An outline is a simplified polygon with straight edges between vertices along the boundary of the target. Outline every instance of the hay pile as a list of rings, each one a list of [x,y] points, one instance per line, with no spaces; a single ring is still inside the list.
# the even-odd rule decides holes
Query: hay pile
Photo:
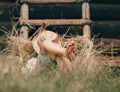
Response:
[[[45,69],[45,68],[41,70],[41,69],[36,70],[31,73],[21,73],[21,69],[31,57],[36,57],[36,53],[34,51],[32,47],[31,41],[22,39],[22,38],[14,36],[9,36],[3,41],[6,45],[6,47],[1,51],[0,56],[0,71],[1,77],[0,75],[0,80],[2,84],[1,86],[1,90],[3,90],[3,92],[8,92],[6,91],[11,90],[10,92],[16,91],[19,92],[24,91],[33,92],[33,91],[37,92],[41,92],[41,88],[44,92],[52,91],[50,92],[55,92],[59,90],[59,92],[72,92],[74,91],[79,92],[82,90],[84,90],[92,84],[96,83],[96,80],[100,74],[102,77],[103,70],[99,62],[100,62],[104,59],[103,58],[97,50],[89,44],[87,43],[91,43],[91,41],[87,40],[82,37],[78,35],[75,36],[72,36],[68,38],[63,38],[61,37],[62,46],[65,47],[67,43],[68,43],[72,40],[75,40],[76,44],[75,50],[74,51],[75,55],[75,59],[73,63],[72,64],[72,71],[68,72],[61,71],[57,69],[51,69],[53,70]]]
[[[74,35],[76,36],[71,36],[71,37],[67,39],[65,38],[63,42],[64,46],[65,45],[71,41],[71,40],[75,40],[76,44],[76,46],[74,52],[76,56],[75,61],[73,63],[73,70],[75,74],[76,72],[76,75],[80,73],[82,76],[87,76],[88,74],[88,77],[93,76],[91,77],[96,76],[96,74],[100,73],[103,67],[104,56],[101,55],[101,52],[103,51],[97,51],[96,48],[98,46],[94,46],[93,43],[94,39],[92,40],[85,38],[84,37],[79,35]]]
[[[77,35],[76,36],[72,36],[67,38],[63,38],[61,37],[62,46],[64,47],[72,40],[74,40],[76,42],[76,46],[74,52],[76,56],[74,63],[73,61],[73,66],[74,70],[78,69],[80,71],[85,71],[82,73],[86,74],[87,72],[87,74],[91,73],[93,76],[93,72],[94,73],[99,70],[98,67],[98,62],[101,62],[102,58],[100,54],[101,53],[99,53],[94,49],[93,48],[93,42],[89,40],[84,38],[84,37]],[[4,41],[6,45],[7,45],[5,49],[2,50],[0,56],[2,56],[2,58],[5,62],[7,65],[8,63],[12,66],[8,67],[12,69],[8,69],[15,72],[16,70],[20,71],[21,67],[25,65],[28,60],[32,57],[36,57],[36,53],[35,53],[33,48],[32,45],[31,41],[27,40],[25,40],[22,38],[15,36],[8,36],[5,41]]]
[[[27,60],[34,56],[35,56],[36,53],[35,53],[33,48],[32,45],[31,41],[27,40],[25,40],[22,38],[14,36],[5,36],[4,38],[6,39],[0,39],[5,41],[1,41],[2,43],[4,42],[4,45],[7,45],[3,47],[6,47],[2,49],[0,53],[0,60],[2,61],[3,65],[1,68],[3,68],[7,69],[7,72],[12,71],[12,72],[16,72],[20,71],[20,68],[25,64]]]

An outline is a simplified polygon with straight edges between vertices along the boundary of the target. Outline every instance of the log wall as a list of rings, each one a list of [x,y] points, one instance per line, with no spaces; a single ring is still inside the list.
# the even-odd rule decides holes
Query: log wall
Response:
[[[94,21],[94,23],[92,25],[92,33],[94,34],[98,34],[100,33],[99,37],[112,38],[120,38],[120,16],[120,0],[90,0],[90,19]],[[77,4],[59,4],[51,5],[53,4],[38,5],[34,4],[29,6],[30,8],[30,19],[36,18],[45,19],[51,19],[55,18],[55,19],[59,18],[68,19],[74,19],[74,18],[78,19],[82,18],[81,13],[82,9],[81,8],[81,4],[79,3]],[[12,17],[18,18],[20,15],[20,5],[16,5],[18,6],[14,7],[14,11],[12,13],[12,9],[13,7],[11,5],[14,0],[1,0],[0,7],[0,25],[4,24],[5,27],[9,27],[10,29],[10,26],[8,26],[9,22],[11,22],[11,16],[10,12],[15,15]],[[77,26],[74,30],[78,31]],[[64,32],[64,27],[63,30]]]

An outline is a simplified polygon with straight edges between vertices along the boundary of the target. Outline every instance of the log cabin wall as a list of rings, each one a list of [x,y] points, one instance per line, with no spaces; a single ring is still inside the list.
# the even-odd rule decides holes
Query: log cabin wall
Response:
[[[98,38],[99,37],[110,38],[120,39],[120,4],[120,0],[90,0],[90,19],[94,21],[94,22],[91,26],[92,30],[92,34],[95,35],[99,34]],[[73,3],[69,4],[56,4],[54,5],[50,4],[42,5],[30,4],[30,16],[29,16],[31,19],[34,18],[48,19],[53,18],[60,18],[71,19],[75,18],[77,19],[82,17],[81,14],[81,4],[79,3]],[[20,4],[15,4],[15,0],[0,0],[0,25],[4,26],[7,28],[11,28],[11,22],[13,19],[14,18],[18,18],[20,15]],[[68,27],[59,27],[62,29],[58,29],[60,33],[64,33],[65,29],[66,31]],[[74,31],[71,30],[71,33],[77,32],[78,31],[80,27],[72,27]],[[13,4],[15,5],[13,9]],[[61,30],[63,31],[60,31]]]

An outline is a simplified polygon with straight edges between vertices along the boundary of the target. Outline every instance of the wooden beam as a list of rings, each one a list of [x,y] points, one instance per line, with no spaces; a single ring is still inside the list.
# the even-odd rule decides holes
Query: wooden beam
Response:
[[[88,0],[20,0],[21,3],[27,2],[30,3],[78,3],[86,1],[90,1]]]
[[[78,19],[48,19],[44,20],[27,20],[25,21],[31,25],[42,25],[44,23],[48,25],[80,25],[89,24],[93,21],[90,20]]]

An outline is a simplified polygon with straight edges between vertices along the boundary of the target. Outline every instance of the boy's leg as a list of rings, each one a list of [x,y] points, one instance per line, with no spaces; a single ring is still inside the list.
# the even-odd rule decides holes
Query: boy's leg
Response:
[[[45,40],[43,44],[43,51],[48,53],[51,54],[61,56],[67,57],[70,59],[68,60],[73,60],[74,57],[73,50],[75,46],[75,42],[73,40],[72,42],[68,44],[66,48],[61,47],[61,45],[57,43],[54,43],[48,40]]]
[[[52,41],[46,40],[43,42],[43,48],[42,46],[43,52],[44,52],[55,55],[61,56],[65,56],[66,54],[66,49],[62,47],[61,46],[61,45],[57,43],[53,43]]]

